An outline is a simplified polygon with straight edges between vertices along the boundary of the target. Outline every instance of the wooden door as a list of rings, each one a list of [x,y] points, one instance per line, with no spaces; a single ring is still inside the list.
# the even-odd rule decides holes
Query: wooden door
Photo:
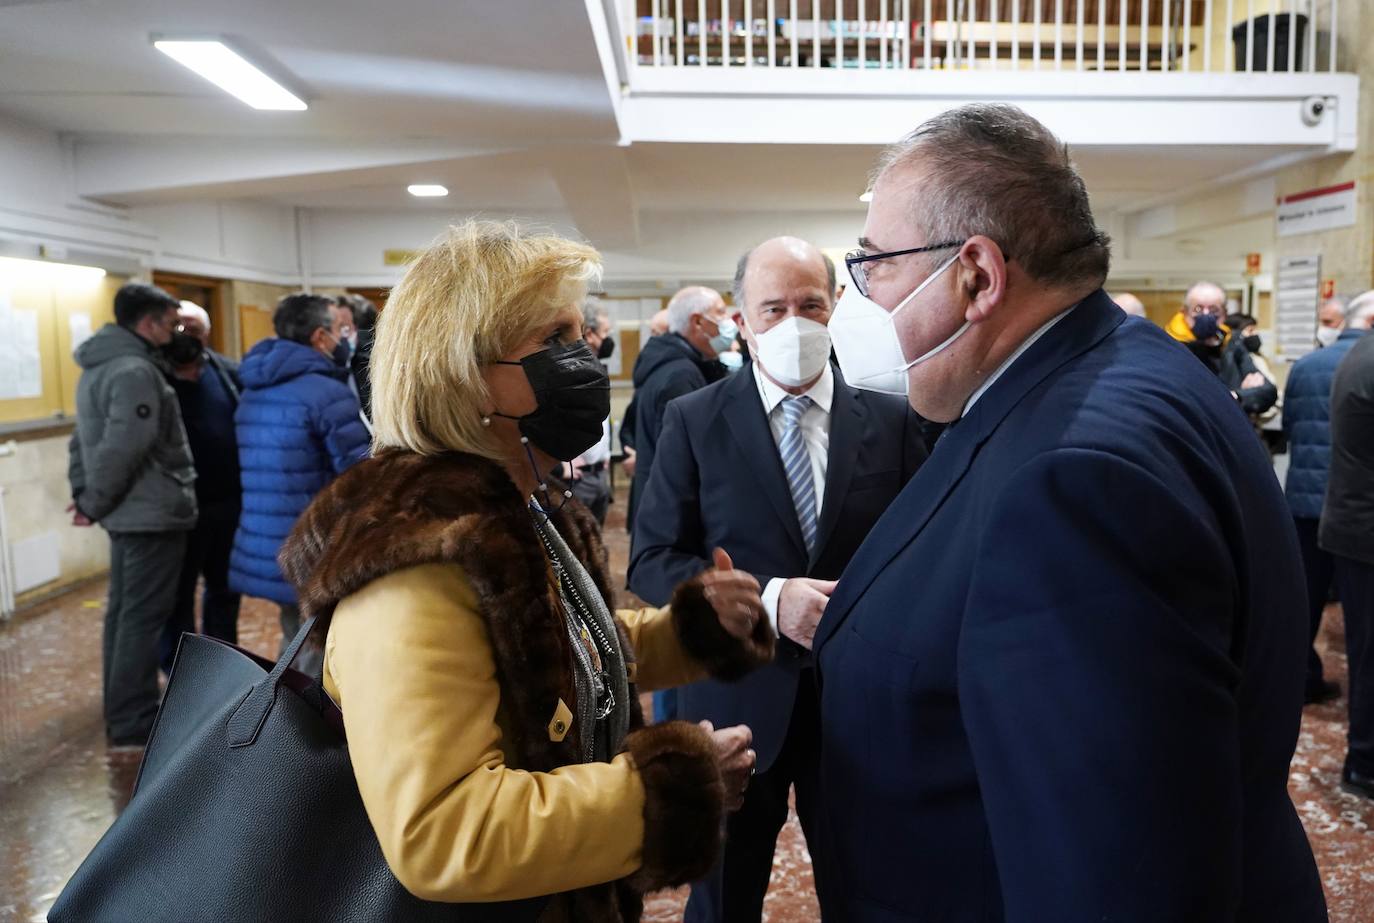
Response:
[[[229,352],[227,348],[228,325],[223,313],[222,288],[227,284],[226,280],[176,273],[153,271],[153,283],[179,300],[192,301],[205,309],[210,318],[211,328],[210,332],[211,348],[223,354]]]

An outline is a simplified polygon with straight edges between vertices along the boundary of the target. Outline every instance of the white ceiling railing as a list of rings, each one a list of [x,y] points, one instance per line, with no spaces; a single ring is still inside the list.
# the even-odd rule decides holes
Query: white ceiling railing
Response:
[[[663,69],[724,68],[988,71],[1053,69],[1086,72],[1336,72],[1339,0],[1180,0],[898,0],[618,0],[630,67]]]

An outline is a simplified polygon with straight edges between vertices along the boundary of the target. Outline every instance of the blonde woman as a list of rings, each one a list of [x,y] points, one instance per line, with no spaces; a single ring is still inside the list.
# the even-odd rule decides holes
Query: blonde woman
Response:
[[[546,473],[599,440],[610,397],[605,373],[581,337],[581,301],[600,270],[597,252],[583,244],[505,224],[475,222],[448,229],[409,269],[380,316],[372,360],[375,455],[335,481],[302,516],[281,557],[306,614],[328,619],[323,677],[326,689],[341,705],[358,788],[390,868],[406,889],[426,900],[462,903],[551,898],[537,907],[538,919],[636,920],[643,892],[700,878],[715,861],[724,812],[737,803],[754,765],[747,728],[714,730],[678,721],[644,728],[636,690],[668,687],[711,675],[732,679],[771,659],[774,640],[752,576],[733,570],[722,551],[714,569],[681,586],[668,609],[615,612],[600,531],[584,507],[544,482]],[[530,918],[528,905],[511,905],[510,919]]]

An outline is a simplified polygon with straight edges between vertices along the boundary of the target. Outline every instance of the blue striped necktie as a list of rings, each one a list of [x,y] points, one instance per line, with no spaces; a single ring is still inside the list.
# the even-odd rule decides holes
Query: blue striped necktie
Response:
[[[817,529],[817,516],[816,487],[811,459],[801,430],[801,419],[813,402],[808,396],[797,397],[789,396],[781,403],[784,425],[779,450],[808,554],[814,552]]]

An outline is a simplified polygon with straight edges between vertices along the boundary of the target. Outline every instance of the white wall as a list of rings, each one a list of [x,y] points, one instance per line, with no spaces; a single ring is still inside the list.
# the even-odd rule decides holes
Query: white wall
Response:
[[[679,213],[641,212],[639,244],[632,250],[603,250],[607,291],[628,289],[675,290],[682,282],[725,283],[732,278],[737,259],[744,250],[768,238],[782,234],[801,236],[824,248],[845,249],[853,247],[864,223],[864,209],[859,205],[853,211],[802,213]],[[417,249],[427,246],[447,223],[468,217],[437,212],[371,212],[340,210],[313,210],[303,230],[311,283],[320,287],[390,285],[400,278],[402,268],[383,265],[383,252],[388,249]],[[521,219],[543,224],[558,232],[576,235],[576,229],[561,215],[525,216]]]
[[[152,234],[136,225],[126,210],[79,199],[73,191],[70,146],[50,132],[0,117],[0,246],[13,255],[37,255],[39,246],[67,248],[72,259],[82,258],[112,264],[110,268],[127,268],[149,257],[156,243]]]
[[[137,206],[131,210],[137,221],[150,229],[158,242],[153,264],[159,269],[279,284],[298,284],[302,276],[297,243],[296,210],[287,206],[250,202],[191,202],[172,205]]]

